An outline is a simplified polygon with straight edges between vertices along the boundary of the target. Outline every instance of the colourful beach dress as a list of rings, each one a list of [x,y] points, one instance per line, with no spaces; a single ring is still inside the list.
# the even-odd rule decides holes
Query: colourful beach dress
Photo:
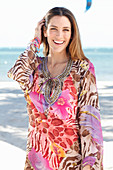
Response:
[[[94,68],[93,64],[89,61],[76,59],[78,60],[72,61],[70,58],[65,69],[63,73],[53,78],[51,76],[47,66],[48,57],[39,57],[37,54],[39,47],[40,46],[39,41],[32,41],[29,45],[27,49],[21,54],[13,67],[8,71],[8,76],[19,82],[20,86],[24,92],[25,98],[27,102],[27,109],[29,117],[28,137],[27,142],[27,150],[25,166],[24,170],[82,170],[84,166],[89,165],[91,166],[91,170],[103,170],[103,141],[98,98]]]

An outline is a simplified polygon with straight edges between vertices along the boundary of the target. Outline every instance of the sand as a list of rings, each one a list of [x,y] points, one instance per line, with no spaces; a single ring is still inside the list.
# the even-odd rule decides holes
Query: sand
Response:
[[[28,117],[26,109],[26,102],[25,102],[23,93],[20,89],[20,88],[17,82],[12,81],[10,82],[0,82],[0,159],[2,170],[23,170],[24,168],[26,144],[27,133],[28,121]],[[104,169],[107,170],[113,170],[113,160],[112,156],[113,150],[113,81],[105,81],[99,82],[98,80],[97,85],[99,94],[99,98],[101,111],[101,120],[103,132],[104,144]],[[18,166],[15,168],[16,164]]]
[[[10,144],[2,141],[0,141],[0,169],[3,170],[24,170],[25,160],[26,152],[21,149]]]

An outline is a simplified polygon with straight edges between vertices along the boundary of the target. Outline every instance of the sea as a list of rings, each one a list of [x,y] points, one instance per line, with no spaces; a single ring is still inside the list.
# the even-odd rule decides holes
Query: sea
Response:
[[[83,49],[84,52],[86,57],[90,59],[90,60],[93,64],[95,68],[96,77],[97,81],[113,81],[113,48],[87,48]],[[13,48],[9,48],[3,47],[5,48],[0,48],[0,81],[3,82],[7,81],[5,82],[14,81],[7,77],[7,73],[9,69],[13,66],[18,57],[25,49],[26,48],[17,48],[11,47]],[[41,47],[40,51],[39,56],[43,56],[43,50]]]

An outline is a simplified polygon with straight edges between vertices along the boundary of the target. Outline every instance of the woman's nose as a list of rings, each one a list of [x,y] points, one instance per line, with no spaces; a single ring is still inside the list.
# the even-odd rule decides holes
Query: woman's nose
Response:
[[[62,31],[60,30],[58,30],[56,35],[59,37],[62,37]]]

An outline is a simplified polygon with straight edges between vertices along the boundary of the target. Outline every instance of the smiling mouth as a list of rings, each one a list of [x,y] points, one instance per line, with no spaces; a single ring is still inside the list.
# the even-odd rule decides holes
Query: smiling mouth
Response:
[[[58,45],[61,45],[65,42],[63,41],[57,41],[53,40],[54,43]]]

